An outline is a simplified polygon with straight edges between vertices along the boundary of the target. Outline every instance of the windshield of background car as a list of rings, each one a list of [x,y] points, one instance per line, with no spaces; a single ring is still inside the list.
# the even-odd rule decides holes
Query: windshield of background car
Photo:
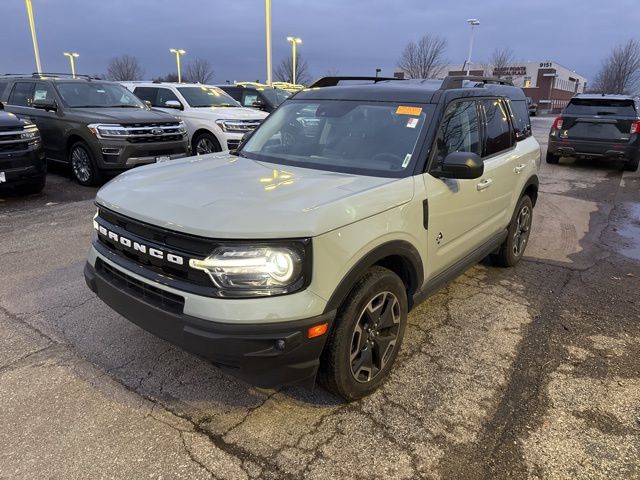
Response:
[[[240,106],[239,103],[219,88],[202,86],[198,87],[179,87],[178,90],[190,106],[195,108],[202,107],[236,107]]]
[[[261,93],[266,97],[273,106],[278,106],[288,98],[291,96],[291,93],[287,91],[279,89],[264,89]]]
[[[110,84],[91,82],[62,82],[55,85],[64,103],[67,107],[76,108],[86,107],[97,108],[145,108],[145,106],[135,95],[125,88],[116,84]]]
[[[636,112],[633,100],[607,99],[583,99],[575,98],[570,101],[565,110],[565,114],[576,115],[609,115],[632,116],[636,116]]]
[[[240,151],[240,155],[256,160],[302,167],[378,176],[402,177],[407,175],[414,160],[414,155],[420,134],[427,120],[427,106],[405,105],[388,102],[337,101],[333,100],[300,101],[290,100],[269,116],[249,139]]]

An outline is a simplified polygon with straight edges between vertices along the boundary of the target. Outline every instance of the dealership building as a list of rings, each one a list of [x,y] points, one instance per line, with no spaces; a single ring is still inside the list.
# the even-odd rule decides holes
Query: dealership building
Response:
[[[480,76],[498,76],[512,80],[515,86],[523,88],[525,94],[538,104],[541,111],[547,110],[558,111],[565,107],[571,97],[578,93],[584,93],[587,85],[587,78],[556,62],[550,61],[538,61],[534,62],[524,62],[511,65],[498,70],[473,63],[469,74]],[[465,66],[460,64],[444,66],[438,78],[443,78],[448,75],[462,75],[466,74]],[[399,71],[395,74],[398,78],[403,78],[403,72]]]

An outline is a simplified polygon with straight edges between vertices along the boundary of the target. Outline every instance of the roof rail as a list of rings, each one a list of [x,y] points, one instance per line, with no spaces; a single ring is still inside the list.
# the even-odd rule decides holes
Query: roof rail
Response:
[[[370,81],[376,83],[381,81],[394,80],[404,80],[394,77],[382,77],[360,76],[327,76],[319,79],[314,82],[309,88],[318,88],[334,86],[338,85],[342,81]]]
[[[66,73],[50,72],[33,72],[30,76],[34,78],[47,77],[62,77],[83,78],[89,80],[95,79],[89,75],[77,74]]]
[[[512,81],[495,77],[473,76],[467,76],[458,75],[454,76],[447,76],[443,81],[440,90],[463,88],[464,81],[468,81],[485,84],[495,84],[513,86]]]
[[[5,77],[15,76],[18,77],[30,77],[33,75],[30,73],[21,74],[19,73],[2,73],[4,74],[0,74],[0,76]]]

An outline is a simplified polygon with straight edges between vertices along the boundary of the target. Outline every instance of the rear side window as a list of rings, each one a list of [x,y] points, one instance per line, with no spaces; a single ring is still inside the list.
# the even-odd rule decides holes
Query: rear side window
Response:
[[[441,164],[445,157],[449,154],[455,152],[471,152],[481,156],[481,146],[478,117],[476,101],[461,101],[450,104],[445,112],[436,140],[435,166]]]
[[[484,111],[486,121],[483,150],[485,157],[493,155],[508,149],[512,147],[514,143],[514,135],[510,125],[508,111],[504,102],[499,99],[486,99],[481,101]]]
[[[528,106],[529,101],[521,100],[517,100],[515,101],[510,101],[512,113],[512,121],[515,131],[517,140],[522,140],[530,136],[531,136],[531,125]]]
[[[603,98],[601,99],[587,99],[573,98],[567,106],[564,113],[574,115],[609,115],[632,116],[636,116],[636,111],[633,99],[624,100]]]
[[[17,82],[14,86],[8,102],[10,105],[21,106],[25,106],[30,107],[32,103],[32,98],[34,86],[34,82]]]
[[[155,102],[151,102],[153,106],[161,107],[165,107],[166,102],[171,101],[176,101],[181,103],[178,98],[173,91],[167,88],[158,88],[157,96]]]
[[[233,98],[238,101],[240,101],[242,97],[242,89],[238,87],[223,87],[223,90],[229,95]]]

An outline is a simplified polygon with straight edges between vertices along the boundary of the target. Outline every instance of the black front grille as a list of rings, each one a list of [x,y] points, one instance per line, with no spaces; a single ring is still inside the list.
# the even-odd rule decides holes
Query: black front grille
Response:
[[[233,150],[237,149],[241,141],[242,140],[227,140],[227,145],[229,150]]]
[[[140,299],[149,304],[174,313],[182,314],[184,309],[184,298],[180,296],[155,287],[138,280],[112,267],[100,259],[97,258],[95,266],[97,272],[108,282],[112,285]]]
[[[28,141],[21,140],[23,141],[17,141],[13,143],[0,143],[0,153],[9,153],[14,152],[23,151],[28,149]]]
[[[179,141],[184,138],[182,134],[173,134],[169,135],[165,134],[166,135],[154,136],[149,136],[133,137],[127,138],[128,142],[137,144],[144,143],[149,143],[172,142]]]

